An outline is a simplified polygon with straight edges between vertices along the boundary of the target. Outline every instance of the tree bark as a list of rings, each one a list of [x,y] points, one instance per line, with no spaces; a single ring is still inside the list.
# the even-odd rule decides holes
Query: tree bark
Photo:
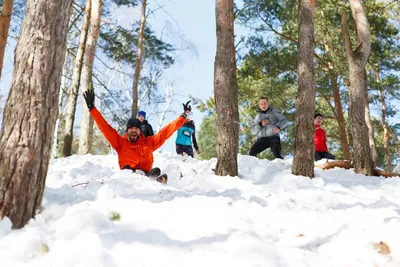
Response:
[[[61,74],[65,56],[67,28],[73,0],[28,0],[20,34],[15,53],[15,62],[12,83],[5,109],[0,137],[0,218],[9,217],[15,228],[21,228],[33,217],[40,206],[44,190],[50,156],[53,134],[58,112],[58,100]]]
[[[298,88],[296,102],[295,131],[295,140],[294,157],[292,167],[292,173],[295,175],[303,175],[311,178],[314,177],[314,156],[315,152],[314,143],[314,118],[315,108],[316,82],[314,72],[314,16],[316,1],[310,0],[299,0],[299,33],[298,56]]]
[[[370,52],[370,42],[369,25],[360,1],[358,0],[350,0],[350,5],[355,22],[358,45],[354,53],[353,52],[348,28],[347,15],[345,10],[342,11],[342,28],[345,44],[346,55],[349,66],[349,79],[350,83],[349,90],[349,98],[350,102],[349,111],[350,127],[353,139],[353,155],[355,172],[367,175],[373,175],[373,163],[368,135],[368,128],[365,121],[364,92],[364,73],[365,64]]]
[[[381,112],[382,124],[384,136],[383,141],[384,139],[384,146],[386,162],[386,169],[388,172],[392,172],[392,156],[390,150],[390,132],[387,123],[387,108],[386,103],[385,92],[380,84],[381,82],[379,75],[379,72],[376,72],[376,80],[378,84],[379,89],[381,98]]]
[[[68,57],[69,53],[67,52],[66,51],[64,62],[61,79],[61,82],[59,90],[58,110],[58,114],[55,126],[55,130],[54,130],[52,146],[51,153],[51,159],[58,158],[59,138],[59,134],[61,129],[60,124],[61,126],[60,122],[62,119],[62,114],[63,100],[64,92],[66,85],[66,79],[68,64]]]
[[[343,154],[344,159],[346,160],[350,160],[351,156],[347,129],[341,102],[341,99],[339,87],[337,81],[338,76],[337,73],[331,73],[330,76],[332,87],[333,96],[335,105],[336,114],[336,118],[338,122],[341,147]]]
[[[372,155],[373,165],[374,167],[378,160],[378,156],[375,143],[374,136],[374,131],[370,115],[369,103],[368,88],[368,82],[366,70],[364,69],[363,73],[364,75],[364,85],[363,83],[364,89],[364,100],[365,118],[366,124],[368,128],[368,135],[369,143]]]
[[[143,53],[142,49],[143,49],[144,34],[146,19],[146,10],[147,2],[146,0],[142,0],[142,11],[138,43],[137,52],[137,56],[135,65],[135,69],[133,81],[132,96],[132,117],[137,117],[138,111],[138,101],[139,103],[138,89],[140,73],[142,68],[142,61]]]
[[[7,42],[12,12],[13,6],[13,0],[3,0],[3,3],[0,16],[0,79],[1,77],[2,72],[4,57],[4,55]]]
[[[83,60],[85,52],[88,35],[88,31],[91,14],[92,4],[92,0],[87,0],[85,9],[85,13],[84,20],[82,26],[79,45],[77,54],[74,63],[74,67],[73,72],[71,89],[69,92],[66,114],[65,115],[65,121],[63,149],[63,157],[71,156],[72,152],[73,130],[77,101],[81,79],[83,64]]]
[[[82,70],[82,91],[94,90],[93,85],[92,78],[93,68],[96,51],[97,43],[100,32],[100,27],[102,7],[102,0],[92,0],[92,5],[90,19],[89,29],[84,56],[84,64]],[[91,153],[92,149],[93,137],[93,129],[94,123],[86,105],[84,104],[82,107],[82,114],[81,129],[79,143],[79,154],[86,154]]]
[[[238,100],[238,86],[236,74],[236,63],[234,37],[234,31],[233,0],[216,0],[216,25],[217,45],[214,69],[214,94],[216,103],[217,125],[217,143],[216,147],[217,157],[217,163],[215,173],[221,176],[238,176],[238,168],[237,159],[239,140],[239,123]]]

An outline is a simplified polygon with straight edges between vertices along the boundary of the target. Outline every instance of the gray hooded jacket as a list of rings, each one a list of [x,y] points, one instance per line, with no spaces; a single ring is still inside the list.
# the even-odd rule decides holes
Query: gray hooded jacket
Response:
[[[279,133],[274,133],[273,128],[277,127],[282,130],[283,129],[290,124],[289,123],[289,122],[279,110],[275,108],[271,107],[270,107],[265,111],[259,111],[251,126],[251,132],[253,135],[257,135],[257,139],[264,137],[275,136],[279,136]],[[265,127],[260,125],[261,120],[268,120],[269,124]]]

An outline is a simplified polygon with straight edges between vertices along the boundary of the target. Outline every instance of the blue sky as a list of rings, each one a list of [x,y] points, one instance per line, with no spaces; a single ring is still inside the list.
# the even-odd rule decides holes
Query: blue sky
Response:
[[[153,0],[149,2],[149,10],[158,10],[149,17],[147,22],[150,24],[158,36],[162,36],[167,41],[172,43],[177,47],[182,47],[182,40],[192,45],[193,49],[184,50],[173,66],[164,73],[163,81],[168,82],[174,82],[174,91],[175,95],[174,100],[171,105],[171,109],[175,113],[169,113],[164,121],[164,125],[177,117],[182,111],[182,102],[189,101],[189,94],[204,101],[213,95],[213,82],[214,62],[216,47],[215,14],[215,0],[190,1],[186,0]],[[13,62],[14,60],[13,51],[15,47],[16,40],[10,39],[6,50],[5,63],[2,78],[0,82],[0,94],[5,96],[1,101],[0,105],[3,106],[11,84]],[[118,12],[118,20],[122,23],[128,23],[132,20],[136,20],[140,14],[140,6],[134,10],[125,9]],[[176,135],[173,135],[161,149],[175,153],[175,141]],[[195,121],[198,133],[203,115],[198,111],[193,109],[193,118]],[[244,28],[236,27],[236,33],[238,37],[245,32]],[[157,121],[150,120],[155,129]],[[80,124],[80,117],[78,114],[76,124]],[[82,109],[77,106],[78,113]],[[151,114],[151,110],[146,112]],[[158,9],[161,5],[162,9]]]

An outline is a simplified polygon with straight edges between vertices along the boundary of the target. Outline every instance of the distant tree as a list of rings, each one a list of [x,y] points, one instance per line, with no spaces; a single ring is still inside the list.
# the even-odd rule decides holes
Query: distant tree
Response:
[[[102,0],[89,0],[92,2],[86,46],[84,52],[83,64],[82,68],[81,79],[82,92],[89,90],[94,91],[93,80],[93,69],[96,52],[97,44],[100,32],[100,28],[102,9]],[[79,150],[79,154],[86,154],[91,153],[92,149],[93,141],[93,132],[94,122],[86,106],[84,104],[82,107],[82,117],[80,131]]]
[[[85,13],[81,31],[79,44],[77,52],[74,63],[72,78],[72,83],[71,87],[69,91],[67,102],[67,109],[64,115],[65,122],[63,138],[63,156],[66,157],[72,155],[73,128],[75,119],[75,114],[79,90],[81,83],[81,79],[83,64],[84,56],[86,47],[86,43],[88,38],[88,31],[90,22],[92,6],[92,0],[87,0],[85,9]]]
[[[137,50],[137,55],[136,59],[135,70],[133,79],[132,96],[132,117],[136,117],[138,112],[138,106],[139,98],[138,91],[139,79],[142,66],[143,50],[144,33],[145,29],[146,19],[146,10],[147,2],[146,0],[142,0],[142,12],[141,17],[139,34]]]
[[[28,0],[25,14],[15,53],[15,62],[12,83],[4,113],[3,124],[0,135],[0,218],[9,217],[15,228],[21,228],[34,216],[41,205],[50,156],[52,139],[58,112],[58,99],[61,76],[65,55],[67,28],[72,4],[72,0]],[[47,23],[37,23],[37,21],[44,21]]]
[[[357,45],[353,52],[353,50],[349,32],[347,15],[345,10],[342,11],[342,29],[345,43],[346,55],[349,67],[349,88],[350,106],[349,111],[350,127],[353,139],[353,150],[354,168],[355,172],[367,175],[373,175],[373,163],[369,141],[368,130],[365,119],[364,90],[365,83],[364,74],[365,65],[370,53],[371,48],[369,26],[363,7],[360,0],[350,0],[350,6],[355,24]]]
[[[1,76],[3,65],[5,49],[7,42],[8,35],[10,24],[13,6],[13,0],[5,0],[1,1],[3,2],[2,8],[0,12],[0,78],[2,77]]]

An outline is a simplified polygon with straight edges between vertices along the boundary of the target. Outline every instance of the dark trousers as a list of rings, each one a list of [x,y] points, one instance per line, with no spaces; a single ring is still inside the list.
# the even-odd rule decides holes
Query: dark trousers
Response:
[[[335,159],[334,155],[330,154],[332,153],[326,152],[317,152],[316,150],[315,155],[315,161],[321,160],[323,158],[330,159],[334,160]]]
[[[182,154],[185,153],[190,156],[193,157],[194,157],[194,154],[192,146],[177,144],[176,145],[176,153],[180,155],[184,155]]]
[[[145,175],[151,178],[156,178],[161,175],[161,171],[160,168],[157,167],[152,169],[148,172],[144,172],[146,171],[140,170],[142,171],[146,174]],[[137,170],[137,169],[130,167],[132,166],[127,165],[122,168],[124,169],[129,169],[133,171],[134,172],[138,171]]]
[[[253,145],[250,150],[249,155],[257,157],[256,156],[263,151],[268,148],[271,148],[273,154],[275,158],[277,158],[284,159],[281,155],[281,148],[280,137],[278,136],[272,136],[268,137],[264,137],[257,139],[257,140]]]

